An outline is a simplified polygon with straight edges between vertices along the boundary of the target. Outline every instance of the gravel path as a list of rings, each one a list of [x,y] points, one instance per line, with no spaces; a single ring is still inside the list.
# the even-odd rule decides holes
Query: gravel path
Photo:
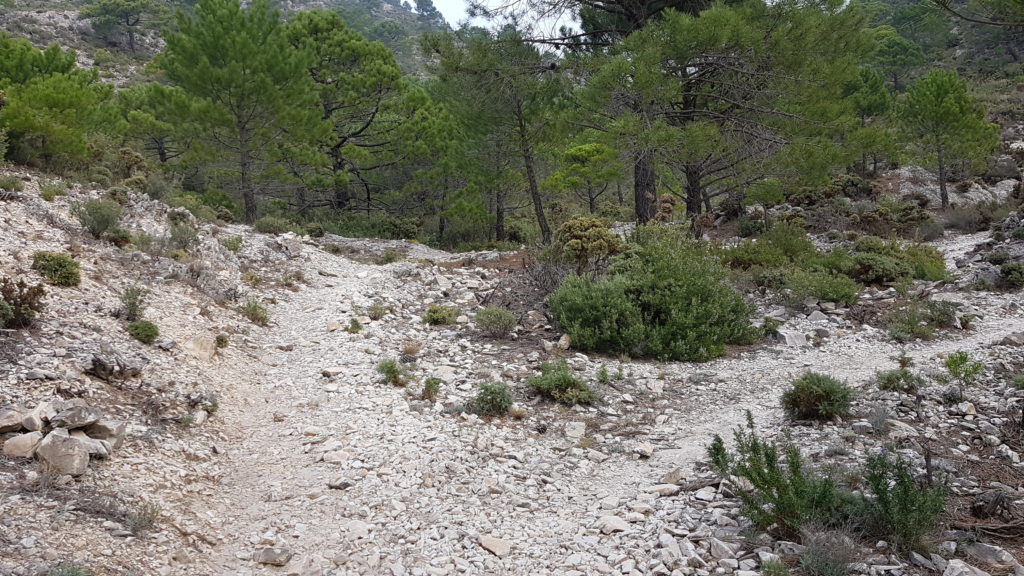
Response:
[[[777,401],[783,383],[806,369],[824,371],[862,387],[876,370],[892,367],[896,346],[872,329],[837,333],[819,348],[766,348],[701,365],[637,363],[621,366],[631,377],[602,393],[615,401],[597,410],[559,410],[545,405],[527,406],[528,419],[487,421],[441,412],[441,406],[418,401],[404,389],[381,384],[374,369],[380,359],[394,357],[402,340],[413,335],[426,340],[422,373],[446,366],[458,381],[514,373],[530,362],[496,346],[470,342],[464,332],[423,329],[414,313],[440,294],[438,287],[400,272],[409,262],[384,267],[365,265],[319,253],[309,254],[305,272],[312,284],[272,309],[276,324],[264,334],[250,362],[224,367],[235,388],[226,391],[218,417],[226,437],[227,474],[211,497],[195,501],[193,509],[222,543],[204,563],[209,574],[277,574],[279,569],[251,562],[253,551],[272,546],[294,552],[287,573],[316,574],[329,567],[337,574],[593,574],[620,568],[624,555],[642,558],[651,547],[643,516],[656,497],[647,490],[676,467],[689,475],[713,433],[727,433],[751,409],[760,425],[775,426],[781,422]],[[907,347],[921,366],[939,366],[934,357],[960,349],[978,349],[1024,327],[1024,315],[1001,294],[944,294],[976,307],[983,315],[973,331]],[[386,302],[397,310],[358,334],[327,330],[331,320],[347,326],[349,318],[374,301]],[[594,526],[599,517],[611,513],[632,514],[630,530],[606,536]],[[499,557],[480,545],[488,535],[511,547]],[[569,421],[587,424],[583,441],[564,432]],[[651,459],[638,458],[635,448],[647,442],[655,449]],[[597,364],[577,356],[576,361],[595,369]],[[959,239],[952,249],[958,253],[967,249]],[[630,403],[638,403],[634,423]]]

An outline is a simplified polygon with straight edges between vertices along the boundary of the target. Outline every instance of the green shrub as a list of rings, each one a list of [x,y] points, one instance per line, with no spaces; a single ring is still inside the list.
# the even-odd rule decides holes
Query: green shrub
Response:
[[[267,309],[258,301],[254,299],[248,299],[241,309],[242,315],[255,324],[261,326],[267,326],[269,323],[269,315]]]
[[[424,316],[424,322],[431,325],[447,325],[455,322],[459,314],[458,308],[451,306],[431,305],[427,310]]]
[[[73,207],[72,211],[82,225],[93,238],[100,239],[106,233],[118,224],[122,211],[122,206],[115,201],[104,199],[97,199],[83,202]]]
[[[900,458],[891,456],[884,452],[869,455],[864,471],[865,482],[872,498],[862,498],[858,513],[864,528],[870,535],[885,539],[901,551],[922,550],[922,537],[935,529],[939,517],[945,506],[945,491],[940,488],[933,488],[915,481],[909,464]]]
[[[62,563],[51,569],[46,574],[46,576],[93,576],[93,572],[87,568],[78,565],[70,562],[62,562]]]
[[[129,202],[132,193],[131,189],[125,186],[113,186],[108,189],[105,195],[106,198],[115,202],[123,206]]]
[[[389,384],[396,386],[405,386],[407,379],[406,372],[397,360],[392,359],[388,359],[380,362],[377,366],[376,370],[382,377],[383,382]]]
[[[172,249],[190,251],[197,246],[199,241],[198,234],[198,229],[190,222],[182,222],[180,223],[171,223],[170,228],[169,244]]]
[[[166,179],[162,174],[153,174],[147,176],[141,190],[144,193],[149,197],[156,200],[162,200],[170,196],[174,192],[175,188],[174,184]]]
[[[868,252],[860,252],[853,254],[854,266],[850,273],[851,277],[865,284],[884,285],[891,284],[912,277],[913,271],[908,264],[893,257],[881,254]]]
[[[738,491],[744,514],[761,530],[769,530],[780,538],[797,538],[801,533],[801,528],[812,522],[830,526],[844,515],[843,511],[853,500],[851,496],[842,492],[833,480],[807,471],[800,451],[788,441],[782,444],[767,441],[757,437],[751,413],[747,411],[746,427],[738,427],[734,432],[736,453],[729,453],[721,437],[716,435],[707,450],[712,464],[722,477],[737,476],[749,481],[754,489]]]
[[[573,347],[584,350],[685,361],[704,361],[722,355],[726,344],[752,343],[758,336],[749,323],[751,308],[742,295],[725,283],[726,271],[707,247],[665,228],[641,228],[636,232],[632,243],[621,256],[612,263],[609,278],[598,280],[577,276],[569,276],[549,298],[551,309],[561,329],[570,336]]]
[[[132,243],[132,236],[129,231],[119,226],[116,226],[104,235],[104,239],[117,247],[122,248]]]
[[[348,327],[346,327],[346,332],[353,334],[359,333],[363,328],[361,323],[355,318],[351,318],[350,322]]]
[[[0,282],[0,302],[4,303],[5,309],[3,322],[0,322],[0,327],[16,329],[29,327],[37,314],[43,310],[43,304],[42,300],[45,295],[45,290],[42,284],[30,286],[23,280],[16,281],[5,277]]]
[[[915,244],[906,247],[903,252],[905,260],[912,270],[913,278],[928,281],[940,281],[948,279],[949,274],[946,268],[945,259],[941,251],[934,247],[920,244]]]
[[[14,311],[13,307],[4,300],[0,300],[0,328],[4,328],[8,323],[14,319]]]
[[[780,560],[770,560],[763,563],[761,567],[761,572],[763,576],[790,576],[790,571],[788,566]]]
[[[497,416],[506,414],[511,409],[513,402],[510,390],[505,383],[488,383],[479,383],[479,389],[477,394],[467,407],[473,412],[477,414],[489,416]]]
[[[746,216],[741,216],[738,220],[738,232],[739,236],[745,238],[761,234],[765,229],[765,223],[763,219]]]
[[[958,382],[962,388],[970,387],[974,384],[985,367],[982,363],[970,360],[968,353],[964,351],[958,351],[948,355],[944,361],[944,365],[950,377]]]
[[[558,245],[561,251],[576,264],[576,273],[581,276],[589,270],[593,265],[598,264],[620,251],[622,247],[622,243],[619,237],[608,229],[601,220],[592,216],[577,216],[567,221],[561,225],[558,231]]]
[[[40,197],[46,201],[51,202],[58,196],[62,196],[66,194],[66,188],[63,183],[56,181],[52,181],[41,185],[40,192]]]
[[[851,573],[850,565],[859,559],[859,543],[851,534],[844,530],[830,530],[815,526],[803,529],[801,540],[804,548],[799,554],[800,566],[803,572],[810,576],[846,576]]]
[[[776,223],[760,236],[759,241],[766,243],[776,248],[785,255],[788,260],[795,262],[799,262],[817,252],[812,242],[803,228],[790,224]]]
[[[19,177],[12,175],[0,175],[0,190],[12,192],[21,192],[24,188],[24,184]]]
[[[796,419],[830,420],[836,417],[846,417],[849,413],[853,391],[845,384],[829,376],[813,372],[808,372],[792,382],[789,389],[783,393],[781,401],[784,410],[789,417]]]
[[[268,234],[281,234],[289,231],[291,224],[286,220],[282,218],[273,216],[266,216],[254,221],[253,228],[258,232]]]
[[[746,241],[738,246],[724,250],[722,256],[722,261],[731,267],[747,270],[755,266],[766,268],[777,268],[787,265],[787,259],[785,253],[780,249],[766,242],[758,241]]]
[[[40,272],[52,284],[56,286],[71,287],[80,285],[80,271],[79,264],[70,255],[43,251],[33,253],[32,269]]]
[[[225,333],[218,333],[215,339],[215,345],[217,349],[223,349],[229,346],[229,335]]]
[[[494,307],[488,307],[478,312],[475,319],[477,326],[488,335],[495,338],[504,338],[510,335],[517,324],[517,320],[514,314],[504,308]]]
[[[385,265],[393,263],[401,260],[402,256],[399,252],[391,249],[387,249],[380,255],[374,260],[374,264],[379,265]]]
[[[591,404],[597,400],[596,394],[582,381],[573,376],[566,362],[563,360],[556,363],[542,363],[539,368],[541,375],[527,379],[527,383],[541,395],[566,405],[585,404]]]
[[[1001,282],[1007,287],[1014,290],[1024,287],[1024,262],[1006,262],[1000,268]]]
[[[956,312],[959,305],[951,302],[937,301],[913,301],[904,305],[891,314],[887,321],[887,330],[890,336],[895,340],[902,343],[917,339],[928,339],[932,337],[937,329],[947,329],[956,325]]]
[[[149,321],[139,320],[128,324],[127,329],[130,335],[137,340],[145,344],[151,344],[159,335],[159,330],[157,326]]]
[[[1005,251],[1001,250],[997,250],[990,253],[985,257],[985,261],[989,263],[994,265],[999,266],[1003,264],[1009,260],[1009,254]]]
[[[376,321],[381,319],[388,313],[389,309],[383,305],[375,304],[370,306],[367,310],[367,316],[372,320]]]
[[[243,238],[240,236],[231,236],[221,240],[221,244],[227,249],[232,252],[238,252],[242,245]]]
[[[425,380],[420,397],[422,400],[433,401],[436,399],[440,391],[441,385],[444,383],[440,379],[431,377]]]
[[[140,320],[147,305],[147,297],[150,291],[136,285],[125,288],[119,295],[122,305],[122,314],[127,321],[132,322]]]
[[[841,306],[849,306],[856,303],[861,286],[845,275],[826,272],[809,272],[801,270],[794,270],[785,276],[784,286],[793,292],[793,300],[798,303],[809,297],[813,297],[823,301],[833,302]]]
[[[1015,374],[1010,377],[1009,382],[1010,386],[1017,390],[1024,390],[1024,374]]]
[[[925,383],[924,378],[912,372],[907,368],[899,368],[891,370],[877,372],[874,379],[878,390],[899,392],[909,395],[915,395],[918,391]]]

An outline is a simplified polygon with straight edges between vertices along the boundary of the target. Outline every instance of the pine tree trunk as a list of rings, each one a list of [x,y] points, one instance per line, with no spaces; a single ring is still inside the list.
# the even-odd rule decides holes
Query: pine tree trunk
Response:
[[[249,148],[249,135],[248,131],[244,126],[239,129],[239,165],[240,173],[239,184],[241,189],[244,208],[244,218],[247,223],[253,223],[256,219],[257,214],[256,195],[251,180],[252,161]]]
[[[506,241],[507,237],[507,233],[505,225],[505,216],[504,193],[500,191],[496,194],[495,203],[495,232],[496,240],[500,242]]]
[[[949,206],[949,200],[946,182],[946,173],[945,160],[941,144],[937,144],[938,176],[939,180],[941,204],[942,209],[947,209]]]
[[[521,103],[517,99],[516,104],[516,115],[520,139],[521,154],[523,158],[529,192],[533,203],[535,213],[542,236],[542,242],[549,245],[552,237],[550,228],[544,213],[542,200],[536,175],[534,158],[527,134]]]
[[[687,215],[690,219],[694,218],[702,212],[703,192],[699,170],[688,166],[685,170],[686,186],[686,196],[685,203]]]
[[[634,157],[634,196],[636,221],[640,224],[645,224],[651,220],[655,214],[656,185],[653,162],[653,156],[648,152],[639,152]]]

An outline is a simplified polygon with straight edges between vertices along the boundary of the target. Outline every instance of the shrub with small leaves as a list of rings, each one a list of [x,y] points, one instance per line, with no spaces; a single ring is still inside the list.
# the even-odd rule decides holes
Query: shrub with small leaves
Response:
[[[437,378],[431,377],[425,380],[420,397],[422,400],[433,401],[437,398],[443,381]]]
[[[156,527],[161,516],[161,511],[160,507],[153,503],[145,502],[134,511],[128,514],[124,523],[126,529],[136,536],[146,533]]]
[[[872,536],[885,539],[900,551],[907,552],[921,549],[923,536],[935,529],[939,516],[945,507],[946,493],[944,489],[920,483],[915,479],[909,464],[900,457],[881,452],[869,456],[864,471],[865,483],[872,498],[862,498],[858,512],[866,532]]]
[[[132,236],[129,231],[119,226],[116,226],[104,235],[104,239],[117,247],[122,248],[132,243]]]
[[[9,278],[3,278],[0,282],[0,302],[4,302],[6,312],[2,315],[7,319],[0,323],[0,327],[16,329],[29,327],[37,314],[43,310],[43,304],[42,300],[45,295],[45,289],[42,284],[29,285],[23,280],[15,281]]]
[[[499,383],[487,382],[479,384],[478,393],[473,399],[467,407],[473,412],[477,414],[489,416],[496,416],[503,415],[509,412],[513,403],[511,393],[508,387],[505,383]]]
[[[359,333],[362,329],[362,325],[357,318],[351,318],[348,327],[346,327],[346,332],[353,334]]]
[[[0,300],[0,328],[5,327],[14,317],[14,312],[13,307],[4,300]]]
[[[122,305],[122,314],[127,321],[132,322],[140,320],[147,305],[147,297],[150,291],[140,286],[134,285],[126,288],[119,295]]]
[[[804,548],[799,554],[800,566],[808,576],[846,576],[851,573],[849,566],[860,558],[859,541],[845,530],[829,529],[819,526],[810,526],[803,529],[801,538]]]
[[[215,345],[217,349],[223,349],[229,346],[229,338],[228,334],[224,333],[219,333],[215,338]]]
[[[367,316],[372,320],[376,321],[381,319],[388,313],[389,309],[383,305],[375,304],[370,306],[367,310]]]
[[[87,568],[78,565],[70,562],[62,562],[62,563],[51,569],[46,574],[46,576],[93,576],[93,572]]]
[[[282,218],[271,216],[266,216],[254,221],[253,228],[258,232],[268,234],[281,234],[290,230],[290,223],[286,220]]]
[[[813,372],[808,372],[791,383],[791,387],[783,393],[781,400],[782,406],[789,417],[804,420],[830,420],[837,417],[846,417],[849,413],[853,392],[846,384],[826,375]]]
[[[904,368],[892,369],[894,370],[880,371],[875,375],[875,383],[879,390],[888,391],[894,391],[914,396],[924,383],[924,378],[915,374],[908,369]]]
[[[159,330],[157,326],[151,322],[143,320],[128,323],[127,329],[130,335],[137,340],[145,344],[151,344],[159,335]]]
[[[424,316],[424,322],[431,325],[447,325],[455,322],[459,314],[459,309],[453,306],[431,305],[427,310]]]
[[[962,388],[970,387],[974,384],[984,368],[983,364],[975,361],[971,361],[967,352],[963,351],[958,351],[948,355],[944,362],[946,368],[950,377],[957,381]]]
[[[65,185],[58,181],[50,181],[41,185],[40,190],[40,197],[46,201],[51,202],[56,199],[56,197],[65,195],[67,191]]]
[[[19,177],[12,175],[2,175],[0,178],[0,190],[12,192],[19,192],[23,190],[24,184]]]
[[[1015,290],[1024,287],[1024,262],[1006,262],[1000,268],[1000,280],[1007,288]]]
[[[233,236],[222,239],[220,242],[227,249],[232,252],[238,252],[242,246],[243,238],[240,236]]]
[[[567,405],[584,404],[591,404],[597,400],[597,395],[582,381],[573,376],[566,362],[563,360],[556,363],[542,363],[539,368],[542,375],[527,379],[527,383],[536,391],[546,397]]]
[[[402,257],[400,253],[394,250],[390,249],[386,250],[374,260],[374,264],[379,265],[385,265],[393,263],[399,261]]]
[[[477,312],[475,321],[478,327],[486,334],[494,338],[504,338],[509,336],[517,324],[517,319],[511,312],[503,308],[495,307],[489,307]]]
[[[567,221],[558,230],[558,240],[561,248],[576,264],[576,273],[581,276],[591,267],[618,253],[622,248],[622,240],[612,232],[598,219],[592,216],[578,216]]]
[[[198,229],[190,222],[184,222],[182,223],[171,223],[170,228],[169,244],[172,248],[185,251],[189,251],[195,248],[199,244]]]
[[[101,239],[106,233],[117,225],[122,212],[122,206],[113,200],[103,199],[97,199],[83,202],[73,207],[72,212],[91,236],[96,239]]]
[[[32,269],[40,272],[52,284],[56,286],[69,287],[78,286],[80,282],[80,273],[79,264],[70,255],[43,251],[33,253]]]
[[[387,359],[380,362],[377,366],[376,370],[382,377],[383,382],[395,386],[405,386],[407,380],[407,376],[404,368],[400,365],[398,361],[393,359]]]
[[[255,299],[249,299],[243,305],[241,309],[242,314],[250,321],[259,326],[267,326],[269,323],[269,315],[265,306]]]

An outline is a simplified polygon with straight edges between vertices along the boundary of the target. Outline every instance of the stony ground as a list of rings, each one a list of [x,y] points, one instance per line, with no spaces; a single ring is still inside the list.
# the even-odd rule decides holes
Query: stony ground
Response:
[[[48,204],[35,195],[39,178],[28,174],[27,190],[0,213],[0,275],[30,275],[31,252],[41,249],[72,251],[84,265],[82,287],[52,290],[45,314],[32,330],[8,338],[0,371],[0,404],[78,397],[129,424],[125,444],[78,479],[49,475],[30,460],[0,458],[0,574],[34,575],[65,561],[91,567],[97,574],[226,575],[661,574],[698,575],[757,571],[762,561],[787,551],[786,545],[739,546],[742,520],[725,484],[720,486],[699,464],[713,434],[727,435],[749,411],[766,431],[785,426],[777,399],[787,381],[809,369],[830,373],[862,391],[859,415],[874,401],[891,400],[895,418],[907,420],[898,399],[873,391],[869,381],[876,370],[892,368],[899,348],[881,331],[835,314],[788,313],[785,331],[817,335],[810,345],[762,344],[705,364],[639,362],[586,356],[539,343],[559,338],[537,315],[526,315],[520,340],[488,340],[468,322],[481,301],[511,273],[493,265],[502,255],[480,253],[469,260],[413,244],[331,238],[318,241],[253,234],[238,226],[202,228],[197,262],[181,263],[139,251],[129,253],[83,237],[67,210],[70,203],[96,194],[84,189]],[[998,344],[1024,328],[1020,294],[954,291],[952,286],[931,286],[936,298],[965,303],[977,317],[971,328],[907,346],[906,351],[924,369],[938,369],[944,354],[965,349],[991,366],[1022,361],[1022,348]],[[530,396],[525,381],[540,362],[563,356],[604,398],[596,407],[566,409]],[[939,429],[1003,425],[1001,415],[1018,396],[1001,385],[978,393],[969,411],[927,406]],[[147,317],[161,327],[161,339],[149,347],[130,340],[115,315],[118,289],[138,281],[153,290]],[[483,419],[460,410],[482,380],[508,381],[514,388],[520,418]],[[855,456],[883,441],[851,434],[850,423],[798,429],[797,436],[816,458],[831,458],[824,446],[844,442]],[[1000,482],[1022,499],[1022,474],[1005,450],[968,437],[952,450],[965,461],[1005,462],[1010,475]],[[881,549],[862,571],[973,573],[939,556],[914,565]],[[383,384],[374,367],[383,359],[398,358],[405,341],[421,341],[406,388]],[[83,372],[96,354],[144,364],[141,377],[105,383]],[[125,216],[129,227],[164,234],[166,206],[136,197]],[[430,303],[456,305],[466,314],[451,326],[427,327],[420,317]],[[239,315],[237,305],[249,297],[268,302],[269,327],[255,327]],[[988,235],[942,239],[952,265]],[[437,402],[419,400],[420,383],[430,375],[445,381]],[[147,505],[159,507],[153,528],[130,530]],[[380,266],[372,262],[387,249],[403,252],[401,261]],[[220,242],[236,235],[244,238],[240,252],[231,253]],[[391,309],[377,321],[366,317],[372,304]],[[891,301],[892,293],[866,293],[865,301]],[[226,349],[213,348],[216,334],[230,335]],[[991,574],[1013,572],[1016,562],[1000,564]],[[345,331],[354,317],[364,326],[357,334]],[[597,381],[602,365],[611,376],[605,384]],[[203,410],[215,397],[217,411]]]

